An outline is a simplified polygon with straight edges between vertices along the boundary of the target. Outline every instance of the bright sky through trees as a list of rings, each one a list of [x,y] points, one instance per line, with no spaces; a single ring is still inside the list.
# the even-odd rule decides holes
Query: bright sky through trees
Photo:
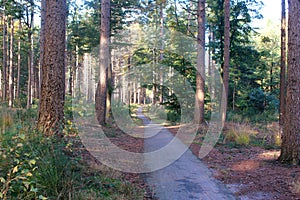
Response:
[[[253,26],[260,28],[261,28],[266,25],[267,21],[270,20],[271,20],[276,23],[276,22],[280,23],[281,13],[281,0],[263,0],[261,1],[265,4],[264,5],[260,12],[263,16],[264,17],[263,19],[259,19],[253,20]],[[35,24],[38,26],[40,26],[40,20],[38,16],[38,19],[35,19]],[[77,0],[75,1],[79,4],[77,5],[81,5],[83,4],[83,0]]]
[[[263,1],[265,5],[262,9],[261,14],[263,14],[265,20],[266,19],[276,20],[280,21],[281,15],[281,1],[279,0],[263,0]]]
[[[264,5],[260,12],[263,15],[264,19],[254,20],[253,24],[258,27],[262,27],[266,25],[267,21],[270,20],[274,22],[275,23],[280,23],[281,17],[281,0],[263,0],[261,1],[265,4]]]

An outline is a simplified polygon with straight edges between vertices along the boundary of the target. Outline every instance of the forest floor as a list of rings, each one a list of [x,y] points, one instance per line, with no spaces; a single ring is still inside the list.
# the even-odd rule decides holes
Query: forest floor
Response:
[[[278,162],[277,159],[280,154],[280,150],[276,149],[268,150],[262,147],[254,146],[243,146],[233,147],[229,145],[221,144],[217,144],[214,148],[203,160],[209,168],[213,170],[214,177],[226,184],[227,187],[238,197],[243,200],[271,200],[275,199],[286,200],[300,200],[300,166],[292,166],[284,165]],[[198,155],[203,137],[196,137],[190,148],[195,155]],[[177,126],[168,126],[169,131],[176,134],[179,127]]]
[[[234,146],[227,143],[218,143],[210,153],[202,160],[212,171],[214,177],[224,183],[235,196],[242,200],[271,200],[275,199],[284,200],[300,200],[300,166],[291,166],[282,164],[276,160],[280,154],[280,149],[276,148],[270,148],[270,146],[261,146],[252,144],[243,146],[243,145]],[[134,152],[144,152],[144,139],[132,137],[126,134],[115,125],[108,127],[104,127],[104,131],[113,143],[122,148]],[[143,199],[146,200],[154,199],[154,194],[141,175],[129,173],[122,173],[126,180],[134,184],[138,187],[145,191]],[[199,134],[195,139],[190,147],[191,151],[197,156],[203,139],[203,135]],[[102,165],[87,152],[84,156],[90,163],[92,167],[97,168]],[[173,126],[169,125],[165,127],[176,136],[179,126]],[[226,125],[225,132],[233,125],[229,123]],[[184,140],[184,138],[179,139]]]
[[[143,177],[139,174],[122,172],[107,167],[97,160],[90,152],[83,148],[83,151],[79,154],[81,154],[82,160],[88,164],[89,168],[94,170],[99,171],[99,170],[104,173],[115,174],[119,177],[123,177],[124,181],[129,182],[134,185],[140,190],[144,191],[143,200],[151,200],[155,199],[153,193],[153,192],[147,184]],[[144,139],[132,137],[125,133],[115,125],[110,126],[103,126],[102,128],[106,135],[110,140],[112,142],[119,147],[129,151],[138,153],[142,153],[144,149]]]

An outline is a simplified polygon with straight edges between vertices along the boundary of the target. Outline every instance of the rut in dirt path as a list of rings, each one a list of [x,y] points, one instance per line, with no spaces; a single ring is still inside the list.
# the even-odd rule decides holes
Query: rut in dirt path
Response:
[[[214,179],[210,170],[188,149],[180,158],[168,166],[159,170],[145,174],[147,183],[154,189],[155,195],[159,200],[197,200],[201,199],[206,200],[231,200],[236,199],[222,183]],[[139,108],[137,113],[139,118],[143,120],[143,123],[146,128],[154,128],[158,133],[152,137],[153,132],[149,131],[145,131],[144,152],[151,152],[156,151],[167,145],[172,139],[176,144],[173,148],[175,151],[182,148],[187,147],[175,137],[167,129],[160,125],[154,123],[142,114],[142,108]],[[162,154],[163,158],[155,157],[157,158],[148,158],[145,161],[145,165],[153,169],[169,157],[165,154]]]

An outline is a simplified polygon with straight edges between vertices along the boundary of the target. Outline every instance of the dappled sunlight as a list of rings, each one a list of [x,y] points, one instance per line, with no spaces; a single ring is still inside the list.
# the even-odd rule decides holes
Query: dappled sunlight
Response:
[[[277,159],[280,155],[280,150],[268,150],[270,151],[266,151],[264,152],[259,154],[257,157],[259,160],[273,160]]]
[[[232,170],[237,171],[249,171],[256,170],[259,168],[263,161],[266,161],[275,160],[279,157],[280,153],[280,151],[278,150],[266,150],[262,152],[255,155],[255,160],[245,160],[234,163],[232,167]]]
[[[168,128],[174,129],[178,128],[178,129],[182,126],[184,125],[182,124],[178,124],[176,125],[169,125]]]
[[[234,164],[233,163],[232,170],[235,171],[250,171],[257,170],[259,168],[260,164],[260,162],[255,160],[244,160],[246,161],[241,161]]]
[[[195,135],[195,127],[193,127],[193,124],[187,123],[184,124],[170,125],[167,126],[167,127],[169,131],[173,134],[185,144],[190,145],[195,139],[194,137],[190,137]],[[184,132],[184,134],[177,134],[179,130]]]

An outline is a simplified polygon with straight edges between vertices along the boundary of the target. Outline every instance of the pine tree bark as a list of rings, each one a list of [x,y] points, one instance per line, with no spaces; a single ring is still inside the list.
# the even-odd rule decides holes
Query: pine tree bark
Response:
[[[27,92],[27,110],[29,107],[30,109],[32,105],[33,95],[33,90],[34,82],[33,84],[34,79],[33,68],[33,57],[34,59],[33,50],[33,34],[34,6],[34,2],[31,0],[30,2],[29,0],[30,6],[31,7],[27,7],[26,10],[26,14],[27,22],[26,22],[28,29],[27,37],[28,47],[29,45],[28,52],[28,73]]]
[[[42,67],[44,52],[44,45],[45,41],[44,37],[45,33],[45,28],[46,10],[46,0],[41,0],[41,19],[40,36],[40,51],[39,64],[40,68],[39,73],[39,96],[40,94],[39,98],[40,100],[41,92],[42,74]]]
[[[289,7],[288,26],[288,72],[286,102],[286,111],[284,114],[284,122],[282,139],[281,154],[279,160],[284,163],[296,164],[300,164],[300,111],[300,64],[300,39],[299,35],[300,29],[300,0],[288,0]]]
[[[230,0],[225,0],[224,3],[224,55],[223,74],[223,80],[226,97],[227,98],[228,98],[229,88],[229,77],[230,59]],[[223,114],[225,114],[225,118],[223,119],[226,119],[226,113]]]
[[[21,32],[22,28],[21,24],[21,20],[19,20],[18,35],[19,33],[18,40],[18,45],[17,60],[18,58],[17,63],[17,72],[16,89],[16,98],[19,99],[20,95],[20,81],[21,65]]]
[[[34,81],[33,74],[33,41],[32,34],[32,30],[31,27],[28,31],[28,35],[27,37],[29,46],[28,53],[28,72],[27,92],[27,110],[29,107],[30,109],[32,105],[33,95],[33,79]]]
[[[110,17],[110,0],[101,0],[101,16],[100,37],[100,74],[95,97],[95,104],[97,120],[98,120],[99,124],[104,125],[106,122],[106,112],[107,90],[107,69],[109,68],[110,62],[110,57],[109,59],[110,51]]]
[[[6,102],[7,98],[7,17],[5,13],[5,9],[4,7],[3,16],[3,66],[2,70],[3,78],[3,82],[2,86],[3,86],[2,90],[2,94],[3,102]]]
[[[66,4],[66,0],[47,0],[45,3],[46,11],[45,9],[46,14],[44,32],[44,42],[43,57],[41,65],[42,71],[41,96],[39,108],[39,114],[37,126],[39,130],[43,132],[46,135],[54,135],[61,136],[64,123],[64,112],[65,90],[65,45],[66,25],[65,27],[67,9]]]
[[[211,81],[210,85],[211,89],[210,91],[211,99],[214,100],[216,95],[215,93],[215,89],[216,85],[215,80],[216,74],[215,76],[216,69],[216,65],[215,60],[212,59],[211,62],[211,71],[210,76]],[[213,45],[216,41],[214,40],[216,40],[215,35],[213,31],[211,31],[211,41]],[[215,49],[213,48],[211,48],[211,54],[214,55],[215,53]]]
[[[156,78],[157,80],[156,75],[156,73],[157,69],[156,71],[157,62],[155,50],[156,48],[152,50],[152,58],[153,62],[152,67],[153,72],[152,70],[153,81],[152,94],[152,105],[155,105],[156,103],[157,89],[156,85],[157,87]]]
[[[285,0],[282,0],[281,17],[281,58],[280,77],[280,106],[279,121],[281,131],[284,122],[284,118],[283,118],[285,111],[285,106],[286,86],[286,24],[287,26],[286,19],[286,10],[285,12],[286,7]]]
[[[110,64],[109,65],[107,69],[107,92],[106,109],[106,121],[110,120],[112,116],[111,107],[111,101],[113,89],[114,85],[113,87],[112,70],[112,65]],[[109,60],[111,57],[111,53],[109,50]],[[112,63],[110,61],[109,61],[109,63]]]
[[[14,21],[12,17],[10,19],[10,40],[9,57],[9,65],[8,82],[8,103],[9,107],[13,107],[14,89],[14,83],[13,85],[14,76],[13,76],[14,74],[13,69],[14,71],[13,64],[13,53],[14,55],[13,48],[14,30]]]
[[[125,92],[124,90],[125,95],[127,92],[127,99],[125,98],[127,100],[128,106],[129,108],[131,103],[132,97],[132,90],[130,78],[131,70],[131,58],[130,55],[127,59],[127,67],[128,71],[127,73],[129,74],[128,79],[126,76],[127,80],[125,80],[126,86],[127,86]]]
[[[40,82],[39,84],[40,80],[39,71],[39,67],[38,65],[34,65],[33,69],[34,77],[34,81],[33,79],[34,83],[34,98],[39,99],[40,95]]]
[[[27,89],[27,109],[29,109],[31,107],[32,103],[32,67],[31,62],[32,64],[31,57],[32,59],[31,53],[32,55],[31,48],[31,37],[32,39],[31,33],[28,33],[28,40],[30,43],[30,47],[29,45],[27,60],[28,72]],[[32,30],[28,30],[29,32]]]
[[[74,84],[73,77],[73,70],[74,66],[72,58],[73,56],[72,57],[72,52],[70,52],[69,55],[70,60],[69,73],[70,73],[69,80],[68,79],[69,84],[68,93],[70,97],[73,97],[73,82]]]
[[[164,39],[163,41],[164,35],[164,11],[163,13],[164,3],[166,2],[161,2],[160,5],[160,41],[161,39],[160,54],[159,61],[162,62],[164,58],[164,53],[163,55],[164,47]],[[164,86],[163,88],[164,79],[163,66],[160,62],[160,70],[159,74],[160,78],[160,94],[161,92],[160,99],[160,103],[162,104],[164,100]]]
[[[198,0],[197,19],[198,25],[197,46],[197,62],[196,83],[196,87],[195,104],[194,119],[194,123],[199,124],[203,124],[204,122],[204,109],[205,87],[205,0]]]

